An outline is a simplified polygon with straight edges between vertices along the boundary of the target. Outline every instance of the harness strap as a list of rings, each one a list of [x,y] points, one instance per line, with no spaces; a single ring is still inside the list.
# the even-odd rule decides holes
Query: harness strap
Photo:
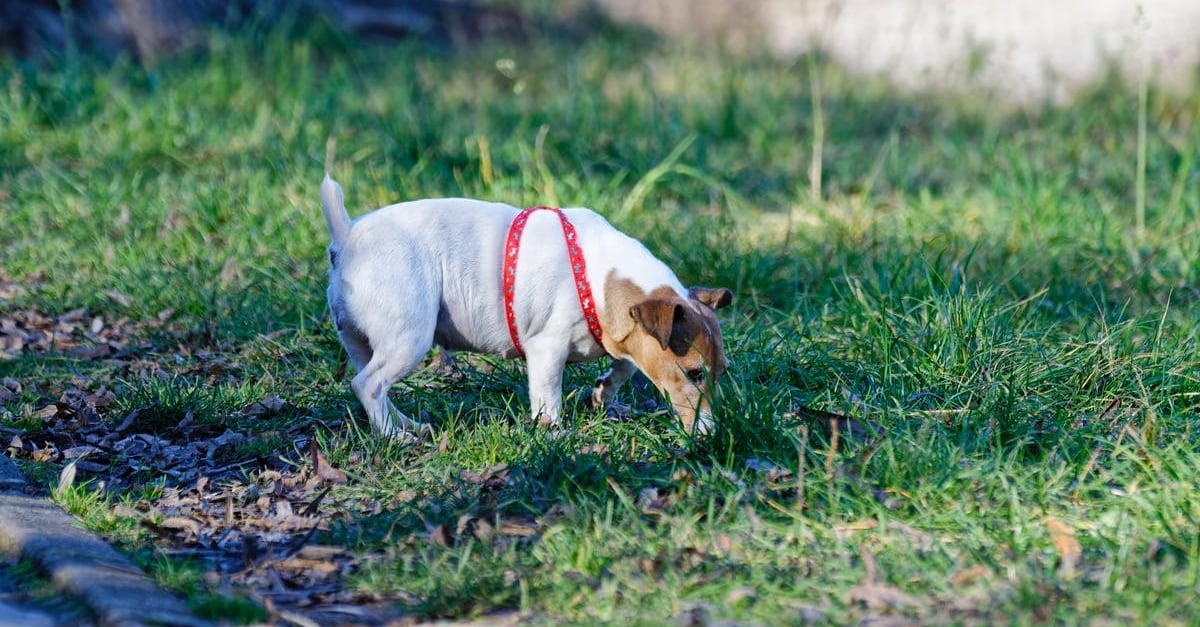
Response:
[[[582,251],[579,246],[577,232],[561,209],[540,206],[525,209],[516,216],[509,227],[506,240],[502,272],[504,305],[507,324],[513,344],[519,354],[525,356],[519,337],[514,308],[514,289],[516,274],[516,265],[521,238],[530,215],[535,211],[544,210],[556,213],[561,223],[570,264],[581,309],[590,333],[596,342],[602,345],[602,333],[591,289],[586,277],[586,267]]]

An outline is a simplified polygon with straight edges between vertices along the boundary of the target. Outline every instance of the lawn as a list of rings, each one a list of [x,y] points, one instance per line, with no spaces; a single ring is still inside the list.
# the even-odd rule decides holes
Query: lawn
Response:
[[[1190,624],[1200,612],[1199,315],[1200,93],[1166,94],[1107,81],[1065,106],[1018,112],[972,96],[900,94],[810,57],[792,63],[670,43],[615,29],[580,38],[488,42],[465,49],[359,42],[317,24],[297,35],[221,35],[206,54],[183,55],[147,71],[128,61],[106,64],[69,54],[47,67],[0,61],[0,376],[0,426],[10,454],[89,527],[106,535],[205,615],[238,621],[472,617],[513,613],[530,622],[664,623],[682,619],[837,624],[894,618],[920,622]],[[428,368],[392,390],[398,406],[434,425],[431,438],[410,446],[374,438],[348,386],[350,375],[324,307],[326,233],[317,198],[329,138],[352,215],[405,198],[464,195],[524,205],[590,206],[645,243],[687,283],[730,287],[736,302],[720,314],[731,364],[715,403],[716,433],[693,439],[641,387],[623,393],[641,411],[614,422],[580,402],[604,360],[569,370],[566,426],[555,432],[529,423],[522,363],[469,357],[451,374]]]

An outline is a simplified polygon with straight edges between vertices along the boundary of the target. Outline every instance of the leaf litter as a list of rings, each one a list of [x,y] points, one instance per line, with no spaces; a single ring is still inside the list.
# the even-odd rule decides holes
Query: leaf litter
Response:
[[[61,466],[55,491],[61,495],[88,481],[93,489],[115,496],[150,485],[162,485],[156,497],[115,504],[114,515],[134,521],[153,535],[158,552],[171,557],[198,561],[207,567],[206,583],[221,594],[244,593],[260,603],[277,622],[301,624],[386,624],[409,619],[390,599],[352,589],[345,580],[362,559],[343,547],[318,544],[314,540],[340,512],[378,514],[384,504],[370,498],[330,504],[330,488],[348,481],[347,473],[331,465],[310,433],[313,420],[297,420],[283,433],[269,434],[283,444],[263,454],[263,436],[197,420],[190,409],[173,425],[150,429],[143,419],[151,407],[136,408],[122,415],[115,412],[117,396],[107,383],[78,375],[65,382],[51,400],[27,404],[14,415],[5,409],[4,421],[21,427],[0,426],[5,455],[35,464]],[[148,323],[135,324],[126,319],[111,322],[80,309],[54,316],[27,309],[0,315],[0,362],[32,354],[61,354],[85,361],[97,361],[135,377],[164,376],[157,364],[140,356],[154,348],[131,340],[168,327],[172,312],[165,312]],[[10,406],[29,396],[46,394],[36,383],[3,376],[0,380],[0,403]],[[247,404],[238,411],[245,418],[267,417],[296,407],[276,395]],[[190,370],[214,376],[230,369],[228,359],[216,354],[200,354],[201,363]],[[487,535],[486,520],[472,524],[475,535]],[[488,469],[483,479],[490,479],[503,469]]]

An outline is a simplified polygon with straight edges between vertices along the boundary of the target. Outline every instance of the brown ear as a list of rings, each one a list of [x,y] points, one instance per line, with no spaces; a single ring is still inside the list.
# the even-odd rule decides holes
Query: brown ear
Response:
[[[630,309],[630,315],[651,335],[657,339],[664,350],[668,348],[673,327],[676,321],[683,315],[682,306],[678,303],[660,299],[651,299],[633,305]]]
[[[690,287],[688,291],[690,297],[714,309],[719,309],[732,304],[732,295],[731,291],[725,288]]]

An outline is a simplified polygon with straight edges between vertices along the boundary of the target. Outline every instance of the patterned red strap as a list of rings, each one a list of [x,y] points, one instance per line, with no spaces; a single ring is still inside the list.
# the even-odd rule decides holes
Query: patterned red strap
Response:
[[[524,351],[519,338],[514,309],[514,289],[517,259],[521,238],[529,217],[534,211],[545,210],[556,213],[561,223],[580,306],[589,330],[596,342],[602,345],[602,333],[590,286],[586,278],[586,267],[576,230],[565,215],[560,209],[540,206],[523,210],[516,216],[510,225],[506,239],[502,272],[504,308],[510,336],[518,354],[524,356]]]

